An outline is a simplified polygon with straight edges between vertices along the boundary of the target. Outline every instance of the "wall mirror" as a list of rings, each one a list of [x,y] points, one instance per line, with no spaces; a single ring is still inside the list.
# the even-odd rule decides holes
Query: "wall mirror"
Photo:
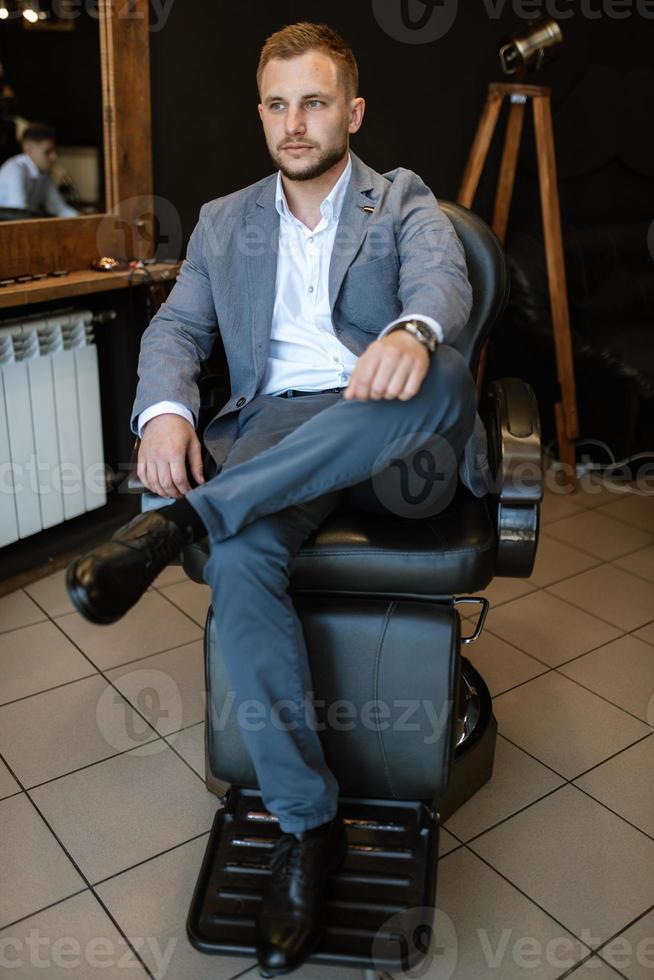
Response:
[[[129,258],[151,256],[155,220],[152,211],[152,183],[148,0],[0,0],[0,60],[3,70],[0,86],[6,97],[0,123],[4,137],[3,159],[21,153],[22,147],[11,146],[11,138],[24,134],[25,125],[42,122],[54,128],[57,146],[53,175],[63,179],[57,188],[63,200],[77,215],[46,216],[24,209],[16,213],[0,204],[0,279],[87,268],[93,259],[106,254]]]
[[[75,7],[71,0],[51,0],[33,5],[11,0],[5,0],[0,9],[0,220],[8,220],[14,211],[24,211],[17,218],[32,219],[41,217],[105,212],[104,185],[100,35],[97,7]],[[52,138],[28,142],[23,153],[22,138],[40,131],[43,135],[51,130]]]

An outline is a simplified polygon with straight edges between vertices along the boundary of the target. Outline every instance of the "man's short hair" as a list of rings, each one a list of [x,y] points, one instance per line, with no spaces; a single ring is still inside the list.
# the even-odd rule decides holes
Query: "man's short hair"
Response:
[[[348,98],[354,98],[358,95],[359,78],[357,62],[351,48],[338,33],[327,25],[303,22],[286,26],[268,37],[261,51],[257,74],[257,84],[261,94],[261,80],[264,69],[270,60],[277,58],[286,60],[315,50],[323,52],[331,57],[336,63],[340,80],[347,90]]]
[[[34,123],[27,126],[22,135],[21,142],[28,142],[39,143],[48,140],[55,141],[55,131],[53,127],[45,123]]]

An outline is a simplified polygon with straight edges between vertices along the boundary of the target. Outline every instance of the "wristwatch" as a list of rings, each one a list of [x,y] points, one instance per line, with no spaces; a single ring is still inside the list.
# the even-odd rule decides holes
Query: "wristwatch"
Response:
[[[429,350],[430,355],[434,353],[438,345],[438,342],[432,330],[425,324],[418,320],[410,320],[398,325],[398,329],[402,329],[410,333]]]

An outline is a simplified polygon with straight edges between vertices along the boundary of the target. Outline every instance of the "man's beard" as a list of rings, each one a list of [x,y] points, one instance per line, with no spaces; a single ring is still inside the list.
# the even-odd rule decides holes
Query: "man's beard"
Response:
[[[283,175],[289,180],[302,181],[307,181],[315,179],[321,176],[342,160],[346,153],[348,148],[347,140],[344,140],[341,146],[330,149],[319,155],[316,161],[300,171],[293,171],[287,168],[283,162],[281,152],[277,154],[271,153],[273,161]]]

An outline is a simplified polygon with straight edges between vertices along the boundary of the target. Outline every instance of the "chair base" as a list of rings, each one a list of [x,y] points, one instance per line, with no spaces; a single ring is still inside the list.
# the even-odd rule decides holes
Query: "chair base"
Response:
[[[492,776],[497,735],[497,722],[492,711],[492,700],[487,686],[482,677],[467,658],[461,657],[461,686],[470,694],[474,696],[475,718],[473,727],[456,749],[449,783],[446,791],[438,800],[436,808],[440,824],[446,822],[452,814],[478,791]]]
[[[421,961],[429,950],[435,903],[439,824],[429,807],[422,802],[344,798],[338,802],[348,837],[348,850],[341,868],[327,880],[326,901],[328,925],[320,945],[307,962],[390,971],[406,971]],[[187,920],[187,932],[192,945],[203,953],[255,957],[255,919],[269,872],[269,854],[281,832],[276,818],[267,812],[256,790],[230,787],[224,808],[216,814]]]
[[[423,801],[383,800],[340,798],[339,806],[348,834],[348,851],[343,865],[328,881],[326,898],[328,927],[320,945],[307,961],[339,966],[360,967],[370,980],[380,972],[404,972],[418,965],[428,953],[434,924],[439,826],[491,777],[498,729],[486,683],[467,659],[462,657],[462,673],[466,690],[475,697],[475,724],[457,748],[448,789],[433,808]],[[256,956],[254,936],[255,921],[268,872],[269,854],[280,831],[277,818],[268,813],[257,790],[231,786],[224,798],[225,808],[217,811],[188,915],[187,932],[192,945],[205,954]],[[208,788],[217,793],[217,783],[207,779]]]

